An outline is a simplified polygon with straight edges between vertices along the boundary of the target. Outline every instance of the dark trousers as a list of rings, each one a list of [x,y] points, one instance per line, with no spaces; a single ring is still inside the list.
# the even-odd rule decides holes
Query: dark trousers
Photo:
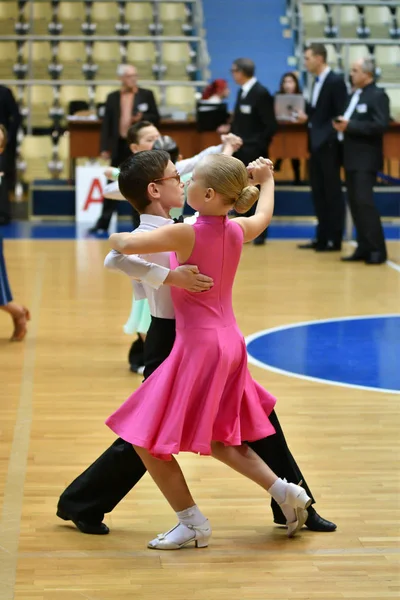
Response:
[[[294,179],[295,183],[300,183],[301,179],[300,174],[300,160],[298,159],[293,158],[292,160],[291,158],[291,164],[294,176]],[[281,168],[283,160],[283,159],[278,158],[275,162],[274,164],[274,168],[275,172],[279,172]]]
[[[345,207],[344,200],[341,188],[340,171],[341,161],[341,147],[339,142],[334,141],[324,144],[316,150],[311,150],[310,163],[310,181],[315,212],[318,222],[316,234],[316,240],[318,245],[324,246],[329,242],[340,247],[343,237],[345,214]]]
[[[11,205],[9,197],[9,183],[7,180],[7,176],[3,174],[2,180],[0,184],[0,224],[8,223],[11,218]]]
[[[268,157],[268,146],[263,144],[256,144],[248,143],[244,142],[243,146],[234,154],[235,157],[242,161],[245,166],[247,167],[249,163],[255,160],[261,156]],[[244,214],[235,213],[239,216],[249,217],[254,215],[257,207],[257,202]],[[267,238],[268,233],[268,229],[265,229],[258,237],[257,239],[262,240]]]
[[[3,306],[11,302],[13,298],[12,295],[8,279],[7,272],[3,250],[3,240],[4,239],[0,238],[0,306]]]
[[[113,213],[118,210],[119,201],[104,198],[103,201],[102,212],[96,224],[97,229],[101,229],[108,230]],[[127,144],[127,140],[123,138],[119,138],[117,150],[111,157],[111,164],[118,167],[121,163],[131,155],[131,152]],[[140,223],[140,217],[136,210],[132,208],[132,217],[133,229],[136,229]]]
[[[374,202],[373,191],[373,187],[376,181],[377,172],[368,171],[346,171],[346,175],[347,197],[353,221],[356,227],[358,248],[356,252],[361,255],[367,258],[372,252],[379,252],[385,259],[387,255],[384,234],[379,213]]]
[[[87,469],[70,484],[62,494],[59,501],[59,507],[76,520],[84,520],[95,523],[102,521],[105,513],[111,512],[114,508],[142,477],[146,470],[138,455],[130,444],[119,438]],[[308,495],[313,497],[288,447],[277,417],[274,411],[269,417],[276,430],[274,435],[249,445],[273,470],[277,475],[297,484],[302,479]],[[153,318],[145,342],[145,368],[144,375],[146,379],[166,359],[171,352],[175,337],[175,320]],[[279,506],[272,500],[273,517],[283,518]]]

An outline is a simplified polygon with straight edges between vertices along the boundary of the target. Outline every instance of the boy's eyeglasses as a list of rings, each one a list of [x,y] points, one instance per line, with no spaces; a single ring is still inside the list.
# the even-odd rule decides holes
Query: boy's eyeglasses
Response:
[[[170,176],[161,178],[160,178],[153,180],[154,183],[168,180],[174,180],[179,184],[181,183],[181,179],[179,174],[178,174]]]

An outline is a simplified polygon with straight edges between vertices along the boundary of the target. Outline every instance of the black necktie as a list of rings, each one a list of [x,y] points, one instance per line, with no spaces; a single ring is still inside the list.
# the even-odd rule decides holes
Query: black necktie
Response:
[[[180,216],[177,218],[175,218],[173,219],[174,223],[183,223],[184,221],[182,214],[181,216]]]

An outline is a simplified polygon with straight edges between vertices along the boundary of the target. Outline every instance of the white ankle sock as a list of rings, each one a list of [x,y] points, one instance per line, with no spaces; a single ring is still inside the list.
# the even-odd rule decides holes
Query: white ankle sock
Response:
[[[268,492],[280,506],[281,509],[288,523],[296,522],[296,514],[294,509],[290,506],[284,503],[286,496],[286,491],[288,483],[279,478],[278,478],[273,485],[269,488]]]
[[[201,512],[197,506],[195,505],[191,507],[182,511],[176,513],[178,518],[179,522],[187,526],[190,525],[199,526],[203,524],[207,520],[205,516]]]
[[[168,540],[177,544],[181,544],[193,538],[194,534],[193,530],[188,527],[189,525],[196,526],[200,526],[206,523],[207,521],[206,517],[202,514],[196,504],[194,506],[176,513],[179,522],[168,534]],[[152,540],[156,543],[158,540]]]

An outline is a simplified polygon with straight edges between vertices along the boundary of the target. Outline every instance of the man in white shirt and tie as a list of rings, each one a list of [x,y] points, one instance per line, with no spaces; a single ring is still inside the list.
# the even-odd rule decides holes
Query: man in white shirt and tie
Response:
[[[352,84],[356,88],[343,115],[332,124],[340,136],[344,137],[344,164],[346,175],[347,196],[352,216],[357,232],[357,248],[353,254],[341,260],[348,262],[364,261],[367,265],[376,265],[386,263],[387,253],[384,235],[379,213],[374,202],[373,187],[376,182],[377,172],[383,167],[383,135],[389,125],[390,115],[389,99],[383,89],[377,87],[374,82],[375,66],[371,57],[355,61],[351,69]]]
[[[340,250],[343,236],[345,210],[340,178],[341,152],[340,142],[334,129],[332,123],[334,119],[343,113],[346,103],[347,93],[346,85],[342,77],[334,73],[327,64],[327,52],[324,44],[314,43],[305,51],[304,59],[307,70],[315,76],[310,102],[307,106],[307,114],[300,115],[298,121],[303,122],[308,121],[308,133],[310,157],[310,179],[314,208],[318,223],[315,238],[312,242],[300,245],[299,248],[312,249],[322,252]]]

